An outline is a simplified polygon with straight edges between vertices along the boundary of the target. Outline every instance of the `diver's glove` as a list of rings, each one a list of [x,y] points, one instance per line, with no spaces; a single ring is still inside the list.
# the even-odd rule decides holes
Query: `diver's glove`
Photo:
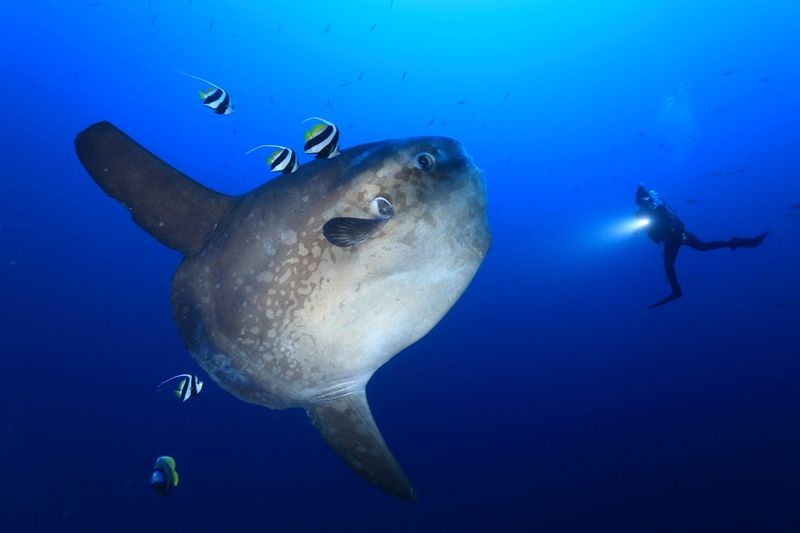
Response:
[[[671,294],[663,298],[657,302],[653,304],[648,306],[649,310],[654,308],[659,307],[669,302],[682,297],[682,292],[679,286]]]

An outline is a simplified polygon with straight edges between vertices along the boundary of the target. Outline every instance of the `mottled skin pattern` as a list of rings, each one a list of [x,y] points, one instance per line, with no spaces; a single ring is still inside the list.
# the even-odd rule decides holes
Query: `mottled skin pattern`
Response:
[[[483,177],[459,143],[439,136],[380,142],[347,149],[334,159],[313,161],[240,197],[228,197],[206,188],[164,163],[108,122],[88,127],[76,140],[77,154],[97,184],[129,210],[134,221],[162,242],[185,255],[172,284],[173,315],[186,344],[195,359],[219,386],[245,401],[273,408],[305,407],[315,427],[334,450],[357,473],[387,493],[414,500],[415,492],[386,446],[372,418],[363,387],[382,364],[427,333],[453,305],[473,278],[490,245]],[[392,203],[395,215],[365,242],[348,248],[336,247],[325,239],[321,227],[335,217],[374,218],[373,201],[378,195]],[[422,169],[419,157],[423,153],[433,156],[434,166]]]
[[[194,357],[219,385],[241,399],[274,408],[300,406],[360,390],[378,367],[429,331],[453,305],[473,277],[489,245],[482,177],[456,142],[442,138],[423,138],[406,141],[377,143],[348,150],[335,160],[307,163],[294,175],[281,176],[241,199],[199,254],[187,256],[175,275],[172,292],[173,312],[183,337]],[[326,220],[338,216],[371,218],[370,203],[378,195],[391,200],[397,215],[366,243],[349,248],[337,248],[326,241],[320,229]],[[415,155],[429,151],[437,161],[432,173],[415,167]]]

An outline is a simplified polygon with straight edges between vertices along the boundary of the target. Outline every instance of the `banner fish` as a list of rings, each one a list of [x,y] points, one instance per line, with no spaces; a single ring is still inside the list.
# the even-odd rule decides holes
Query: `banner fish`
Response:
[[[153,467],[153,471],[150,477],[150,484],[156,493],[163,496],[169,495],[173,488],[178,485],[179,479],[174,458],[167,456],[159,456],[155,462]]]
[[[213,110],[215,114],[224,115],[229,115],[233,113],[234,109],[227,91],[215,84],[207,80],[187,73],[179,70],[178,72],[188,77],[204,82],[211,86],[204,91],[199,91],[199,95],[205,106]]]
[[[244,154],[247,155],[262,148],[269,147],[278,149],[265,159],[270,166],[270,171],[275,172],[292,173],[296,171],[299,165],[295,150],[279,145],[264,144],[253,148]]]
[[[305,143],[304,148],[304,152],[310,154],[314,154],[316,159],[330,159],[340,155],[338,140],[339,142],[339,130],[334,124],[324,119],[317,117],[310,117],[302,121],[316,120],[322,123],[316,125],[306,132],[304,137]]]
[[[159,384],[159,388],[169,381],[180,378],[184,378],[174,391],[175,396],[184,402],[193,397],[199,395],[203,388],[204,384],[196,375],[184,374],[179,374],[168,379]]]

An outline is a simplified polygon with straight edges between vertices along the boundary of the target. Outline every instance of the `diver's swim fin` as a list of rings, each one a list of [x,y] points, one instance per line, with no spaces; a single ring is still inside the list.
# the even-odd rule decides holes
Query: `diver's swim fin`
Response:
[[[734,250],[740,247],[746,247],[751,248],[759,246],[770,231],[766,231],[761,234],[755,237],[749,238],[745,238],[733,237],[731,240],[731,249]]]
[[[129,210],[134,221],[154,237],[167,246],[186,254],[198,252],[203,246],[207,237],[235,202],[234,198],[214,191],[201,185],[155,156],[109,122],[101,122],[91,126],[79,134],[75,141],[77,154],[81,162],[96,183],[109,195],[121,203]]]
[[[366,392],[362,389],[356,392],[326,400],[319,400],[306,408],[312,423],[324,439],[346,464],[364,479],[388,494],[408,500],[416,501],[416,493],[384,441],[372,417],[366,398]]]
[[[663,298],[657,302],[653,304],[648,306],[649,309],[653,309],[661,306],[669,302],[682,297],[682,292],[674,292],[666,297]]]

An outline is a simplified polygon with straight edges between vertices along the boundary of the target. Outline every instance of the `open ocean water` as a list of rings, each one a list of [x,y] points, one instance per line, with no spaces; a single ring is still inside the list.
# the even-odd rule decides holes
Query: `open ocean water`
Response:
[[[0,531],[21,531],[290,531],[797,532],[800,528],[800,9],[798,1],[452,0],[299,1],[113,0],[35,1],[5,3],[0,21],[0,74],[2,82],[0,245]],[[273,410],[240,401],[220,388],[189,355],[173,322],[168,291],[181,255],[155,241],[93,183],[75,155],[74,137],[92,123],[109,120],[167,162],[205,185],[226,194],[240,195],[272,179],[262,154],[242,155],[253,146],[269,143],[295,147],[302,164],[312,159],[301,150],[306,116],[322,116],[338,125],[342,149],[377,140],[433,135],[457,138],[484,172],[493,245],[470,286],[437,327],[381,368],[367,386],[373,414],[388,444],[418,492],[416,504],[385,495],[353,473],[324,443],[300,409]],[[683,247],[676,264],[684,297],[653,310],[647,307],[669,293],[659,246],[625,228],[635,212],[634,192],[639,182],[658,191],[694,234],[709,240],[771,232],[759,248],[700,252]],[[159,455],[175,456],[181,482],[167,498],[156,495],[147,482]],[[226,88],[236,112],[217,116],[197,98],[205,84],[179,74],[180,69]],[[207,382],[199,397],[182,404],[157,383],[186,371]]]

